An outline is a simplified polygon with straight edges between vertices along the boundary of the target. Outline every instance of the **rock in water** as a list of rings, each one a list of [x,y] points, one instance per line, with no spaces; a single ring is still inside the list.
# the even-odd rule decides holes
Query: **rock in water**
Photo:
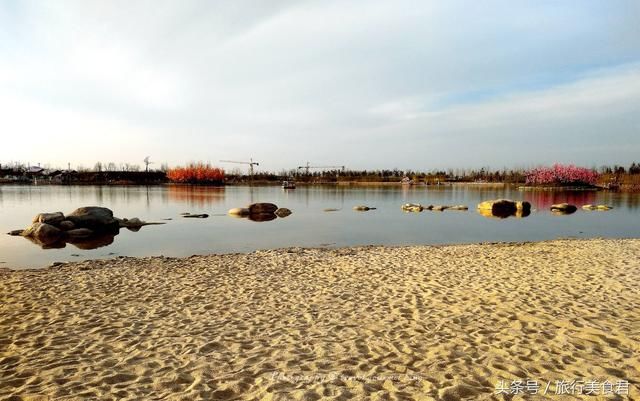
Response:
[[[184,218],[207,218],[210,216],[207,214],[190,214],[186,215],[183,215]]]
[[[451,206],[447,209],[451,210],[455,210],[462,211],[468,210],[468,206],[464,205],[457,205],[455,206]]]
[[[610,210],[614,207],[606,205],[594,205],[588,204],[582,206],[582,209],[587,210],[605,211]]]
[[[477,208],[483,210],[490,210],[493,212],[502,212],[511,214],[515,213],[518,208],[516,202],[510,200],[504,199],[500,199],[496,200],[485,201],[478,204]]]
[[[403,211],[410,212],[422,212],[424,209],[424,207],[420,204],[407,203],[407,204],[402,205],[401,208]]]
[[[31,223],[38,223],[36,222],[44,223],[56,226],[66,219],[65,218],[62,212],[55,212],[53,213],[41,213],[35,216]]]
[[[37,242],[45,245],[52,244],[59,241],[64,233],[54,226],[49,224],[36,222],[22,232],[22,235],[26,237],[30,237],[36,240]]]
[[[148,223],[143,221],[136,217],[129,219],[123,219],[119,222],[121,227],[130,228],[138,228],[148,224]],[[164,224],[162,223],[156,223],[159,224]]]
[[[373,207],[370,207],[362,205],[358,205],[353,207],[353,210],[358,211],[365,211],[374,210],[377,208]]]
[[[432,207],[432,210],[437,211],[443,211],[447,209],[448,207],[449,206],[441,205],[437,205]]]
[[[275,211],[275,214],[277,217],[284,218],[292,214],[292,212],[290,209],[286,208],[280,208]]]
[[[566,203],[563,203],[559,204],[555,204],[550,207],[551,212],[558,212],[564,214],[569,214],[574,213],[577,209],[578,208],[574,205]]]
[[[228,211],[228,214],[235,217],[245,217],[249,215],[249,209],[247,208],[233,208]]]
[[[249,214],[273,214],[278,209],[277,205],[276,205],[272,203],[255,203],[250,205],[246,208],[249,210]]]
[[[149,225],[162,225],[167,223],[161,222],[149,222],[143,221],[136,217],[129,219],[125,218],[119,219],[121,218],[116,218],[119,224],[120,228],[126,228],[131,231],[138,232],[141,227]]]
[[[113,213],[110,209],[102,207],[95,207],[85,207],[79,208],[66,217],[70,221],[78,228],[87,228],[97,232],[117,232],[119,229],[119,221],[113,217]]]
[[[75,226],[72,221],[67,220],[61,221],[58,225],[59,228],[65,231],[71,230],[75,228]]]
[[[487,217],[497,217],[504,218],[518,214],[522,216],[527,216],[530,212],[531,206],[529,202],[524,201],[520,202],[504,199],[499,199],[497,200],[493,200],[481,202],[477,207],[480,214]]]
[[[529,202],[525,201],[517,201],[519,202],[514,202],[516,203],[516,207],[518,211],[521,211],[526,213],[530,212],[531,208],[531,204]]]
[[[24,230],[20,229],[16,230],[13,230],[7,233],[8,235],[13,236],[21,236],[23,234]]]

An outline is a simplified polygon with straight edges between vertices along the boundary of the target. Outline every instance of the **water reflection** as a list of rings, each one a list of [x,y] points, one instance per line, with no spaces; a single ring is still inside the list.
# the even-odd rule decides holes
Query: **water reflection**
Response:
[[[203,207],[217,203],[223,202],[225,198],[225,187],[212,187],[188,185],[168,185],[167,188],[168,197],[170,201],[185,203],[191,206]]]
[[[36,245],[37,245],[43,249],[60,249],[65,248],[67,244],[72,244],[77,248],[83,250],[90,250],[99,248],[110,245],[114,242],[115,237],[119,233],[100,233],[102,234],[97,234],[84,238],[69,238],[59,239],[53,242],[49,242],[40,238],[32,237],[30,236],[24,237]]]
[[[539,210],[549,210],[552,205],[557,204],[566,203],[576,205],[579,207],[583,205],[597,203],[597,197],[598,193],[595,191],[568,191],[564,192],[552,191],[527,191],[526,196],[527,200]]]
[[[554,209],[553,211],[552,209],[552,214],[555,215],[561,216],[566,215],[570,215],[576,212],[577,209],[570,209],[562,210]]]
[[[341,246],[379,244],[400,245],[495,241],[526,241],[556,238],[560,236],[605,237],[640,237],[640,194],[605,192],[575,192],[521,191],[512,185],[502,188],[455,185],[438,187],[364,186],[351,185],[301,186],[294,190],[284,191],[278,186],[232,186],[224,188],[181,185],[151,186],[32,186],[0,185],[0,232],[4,233],[25,225],[39,212],[62,211],[89,205],[109,207],[118,216],[135,216],[147,221],[167,221],[166,225],[135,233],[123,229],[118,235],[75,240],[68,242],[37,246],[20,238],[0,234],[0,261],[11,267],[33,267],[49,265],[53,261],[104,258],[111,254],[134,256],[162,255],[179,256],[224,252],[243,252],[261,249],[300,246],[316,247],[326,243]],[[403,213],[400,206],[406,203],[419,203],[425,205],[467,205],[472,212],[479,203],[491,199],[508,199],[531,202],[533,211],[508,214],[480,212],[459,213],[455,212],[408,214]],[[227,210],[258,202],[270,202],[293,211],[292,216],[282,219],[272,215],[249,218],[241,222],[227,216]],[[555,217],[550,210],[550,205],[564,202],[578,205],[578,211],[566,218]],[[601,213],[580,210],[583,204],[605,204],[614,206],[613,210]],[[356,204],[377,207],[376,213],[356,213],[352,209]],[[184,212],[210,215],[207,219],[185,219],[179,215]],[[250,224],[251,220],[268,224]],[[331,214],[322,210],[338,210]]]
[[[73,245],[77,248],[83,250],[93,250],[113,244],[116,236],[120,234],[121,228],[112,232],[95,232],[89,236],[83,237],[64,236],[55,238],[51,240],[45,237],[28,236],[22,237],[27,239],[34,244],[38,246],[42,249],[61,249],[65,248],[67,244]],[[126,227],[126,230],[133,232],[138,232],[141,228],[139,225],[134,227]]]
[[[248,215],[248,219],[255,222],[265,222],[274,220],[278,217],[274,214],[264,213],[260,214],[252,214]]]

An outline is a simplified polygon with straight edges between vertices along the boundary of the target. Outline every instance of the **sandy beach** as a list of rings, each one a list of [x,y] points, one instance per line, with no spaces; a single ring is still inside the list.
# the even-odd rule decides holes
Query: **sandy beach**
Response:
[[[640,399],[640,240],[557,240],[537,243],[402,247],[367,247],[336,249],[288,249],[228,255],[195,256],[183,259],[159,257],[87,261],[38,270],[18,271],[0,270],[0,400],[414,400],[519,399]],[[573,381],[573,392],[557,383]],[[529,384],[521,390],[516,383]]]

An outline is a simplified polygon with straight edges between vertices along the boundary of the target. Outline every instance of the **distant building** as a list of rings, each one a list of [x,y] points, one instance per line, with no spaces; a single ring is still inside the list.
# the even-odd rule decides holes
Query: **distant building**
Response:
[[[26,174],[33,175],[39,175],[43,174],[45,169],[38,166],[31,166],[27,168],[26,173]]]

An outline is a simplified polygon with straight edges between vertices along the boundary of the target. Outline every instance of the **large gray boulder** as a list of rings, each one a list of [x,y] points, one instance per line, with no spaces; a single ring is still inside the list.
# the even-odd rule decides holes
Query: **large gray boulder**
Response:
[[[87,228],[96,232],[117,232],[120,225],[119,221],[113,216],[113,212],[109,208],[91,206],[89,207],[82,207],[77,209],[67,216],[66,220],[68,220],[72,222],[76,228]]]
[[[35,216],[31,223],[44,223],[56,226],[60,223],[66,219],[62,212],[55,212],[53,213],[41,213]]]

